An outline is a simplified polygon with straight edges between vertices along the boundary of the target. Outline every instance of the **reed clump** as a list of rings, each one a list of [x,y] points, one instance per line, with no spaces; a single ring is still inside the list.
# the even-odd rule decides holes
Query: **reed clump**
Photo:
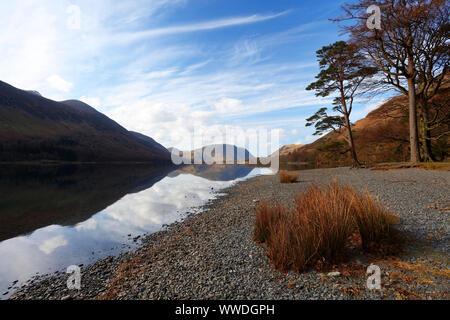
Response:
[[[351,187],[339,184],[334,181],[325,186],[312,185],[303,193],[296,197],[294,206],[288,209],[278,204],[272,206],[266,202],[257,207],[254,234],[255,241],[266,244],[268,251],[268,256],[277,269],[284,271],[293,270],[301,273],[319,265],[334,265],[341,262],[345,259],[349,239],[355,232],[359,232],[362,242],[362,249],[368,253],[374,248],[379,249],[383,243],[392,243],[395,239],[392,227],[394,223],[393,215],[377,200],[373,199],[368,192],[361,193]]]
[[[298,173],[297,172],[293,172],[284,171],[280,172],[280,182],[283,183],[294,183],[297,181],[298,177]]]

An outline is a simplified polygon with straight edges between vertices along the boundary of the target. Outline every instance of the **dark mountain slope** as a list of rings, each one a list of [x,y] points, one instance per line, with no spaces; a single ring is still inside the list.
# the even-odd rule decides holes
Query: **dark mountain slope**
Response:
[[[137,132],[130,131],[130,132],[134,137],[138,139],[139,142],[151,148],[154,148],[160,150],[161,152],[169,154],[169,151],[162,145],[157,142],[152,138]]]
[[[168,153],[158,147],[145,144],[133,134],[109,118],[83,102],[72,100],[61,102],[53,101],[32,93],[18,89],[0,81],[0,161],[25,161],[42,160],[98,162],[123,161],[166,162],[171,161]]]

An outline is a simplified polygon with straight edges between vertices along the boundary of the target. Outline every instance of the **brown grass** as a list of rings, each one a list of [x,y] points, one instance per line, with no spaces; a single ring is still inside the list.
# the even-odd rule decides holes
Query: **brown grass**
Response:
[[[293,172],[283,171],[281,172],[280,173],[280,182],[283,183],[294,183],[297,181],[298,177],[298,172]]]
[[[352,202],[354,218],[361,237],[363,249],[366,251],[373,251],[373,249],[378,249],[383,243],[391,241],[395,237],[392,225],[398,222],[395,216],[394,216],[387,210],[383,207],[379,200],[374,200],[368,191],[364,194],[359,194],[352,189],[354,201],[353,204]]]
[[[273,208],[269,206],[267,202],[263,202],[258,208],[258,213],[256,217],[256,225],[254,229],[254,238],[256,242],[263,243],[270,239],[270,235],[272,227],[284,216],[286,215],[285,209],[277,203],[276,207]]]
[[[269,257],[276,268],[283,271],[294,270],[302,273],[312,267],[320,268],[339,263],[344,260],[349,240],[354,232],[359,232],[364,250],[369,251],[380,248],[381,244],[393,242],[392,231],[392,215],[368,194],[363,194],[348,186],[342,186],[335,181],[325,186],[311,186],[301,195],[296,198],[294,207],[289,210],[278,204],[272,208],[267,202],[263,202],[257,209],[255,232],[255,241],[267,244]]]

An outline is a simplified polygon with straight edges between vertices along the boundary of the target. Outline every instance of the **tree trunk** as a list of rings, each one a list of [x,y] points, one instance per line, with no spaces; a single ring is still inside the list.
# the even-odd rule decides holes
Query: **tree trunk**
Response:
[[[419,99],[419,112],[420,116],[419,127],[422,157],[422,161],[426,162],[430,162],[435,161],[432,150],[431,139],[431,132],[428,128],[428,110],[427,105],[424,99]]]
[[[408,77],[408,86],[409,108],[409,118],[410,140],[410,148],[411,152],[410,159],[411,164],[415,165],[420,162],[420,158],[418,138],[417,117],[416,93],[415,86],[415,81],[413,77]]]
[[[345,120],[346,130],[347,128],[348,141],[352,157],[354,167],[359,167],[361,166],[357,158],[356,149],[355,151],[355,146],[353,138],[351,125],[348,114],[344,114]]]

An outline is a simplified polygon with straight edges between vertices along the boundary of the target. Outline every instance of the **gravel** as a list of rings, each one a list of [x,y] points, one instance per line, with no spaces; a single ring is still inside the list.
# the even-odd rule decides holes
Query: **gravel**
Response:
[[[142,239],[142,245],[138,250],[102,260],[82,268],[82,290],[68,290],[66,283],[68,275],[61,273],[35,278],[13,295],[10,299],[53,299],[58,300],[81,299],[315,299],[449,299],[450,273],[448,262],[450,211],[431,208],[437,203],[450,204],[450,172],[413,169],[379,171],[364,169],[337,168],[300,171],[298,184],[279,184],[279,176],[263,176],[239,183],[220,192],[222,196],[204,206],[202,213],[190,216],[183,221],[169,226],[167,230],[153,234]],[[357,257],[344,266],[339,266],[324,273],[312,271],[302,274],[291,273],[283,274],[274,269],[266,257],[264,247],[255,243],[252,239],[255,213],[254,207],[262,200],[277,201],[283,204],[292,203],[293,197],[301,192],[311,183],[324,183],[333,178],[379,196],[383,203],[402,219],[398,226],[410,239],[403,257],[380,260],[364,257]],[[379,265],[382,271],[382,290],[368,290],[366,284],[366,269],[372,263]]]

